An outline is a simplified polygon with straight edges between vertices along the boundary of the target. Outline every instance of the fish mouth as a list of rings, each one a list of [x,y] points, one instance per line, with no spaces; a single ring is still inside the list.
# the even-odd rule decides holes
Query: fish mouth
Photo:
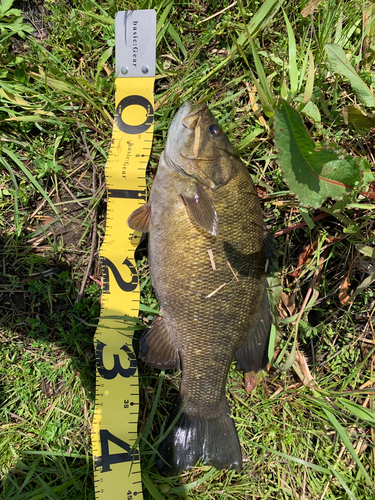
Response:
[[[212,161],[216,158],[214,156],[210,157],[198,157],[198,150],[200,135],[200,124],[203,114],[208,108],[206,103],[198,104],[200,103],[193,104],[192,101],[187,101],[184,105],[188,108],[186,115],[181,118],[181,124],[183,128],[193,131],[195,131],[195,141],[193,151],[193,155],[187,155],[182,152],[180,146],[177,141],[178,152],[181,157],[187,160],[202,161]]]
[[[197,125],[200,122],[201,116],[208,107],[206,103],[200,104],[194,104],[190,101],[186,101],[185,105],[190,108],[188,112],[181,120],[182,126],[186,128],[191,130],[195,129]]]

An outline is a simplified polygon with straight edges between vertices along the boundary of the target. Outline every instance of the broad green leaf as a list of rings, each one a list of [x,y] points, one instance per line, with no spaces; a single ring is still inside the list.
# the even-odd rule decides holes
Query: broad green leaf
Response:
[[[374,247],[370,247],[360,243],[356,244],[356,249],[363,254],[371,258],[375,259],[375,249]]]
[[[372,274],[363,280],[361,284],[360,284],[352,295],[351,297],[351,301],[353,301],[355,297],[359,294],[362,294],[366,288],[368,288],[375,280],[375,272],[372,273]]]
[[[9,9],[10,9],[12,5],[14,0],[2,0],[0,4],[0,17],[1,17],[5,15],[10,15],[10,13]],[[21,12],[19,11],[18,11],[19,13]]]
[[[369,107],[375,107],[375,98],[372,92],[358,75],[352,65],[348,61],[342,47],[335,44],[326,44],[325,47],[331,71],[340,74],[348,79],[355,94],[362,103]]]
[[[323,149],[315,150],[314,142],[309,136],[298,112],[285,101],[281,100],[275,114],[275,144],[278,151],[278,162],[284,174],[285,181],[296,195],[304,207],[319,208],[328,196],[333,199],[342,199],[345,194],[349,193],[360,179],[361,170],[359,165],[354,158],[347,156],[343,158],[332,149]]]
[[[305,208],[301,207],[300,208],[300,213],[308,227],[311,229],[314,229],[315,225],[310,216],[308,212]]]
[[[342,112],[345,124],[347,125],[350,123],[360,129],[364,129],[367,133],[371,128],[375,128],[375,116],[368,115],[359,108],[353,105],[345,107]]]
[[[321,121],[321,115],[319,110],[315,104],[311,101],[310,101],[303,105],[300,109],[300,111],[315,123],[320,123]]]

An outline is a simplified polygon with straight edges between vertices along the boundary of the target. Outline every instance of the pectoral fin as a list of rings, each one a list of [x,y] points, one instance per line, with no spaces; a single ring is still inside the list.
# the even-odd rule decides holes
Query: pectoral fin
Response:
[[[245,343],[237,350],[234,357],[236,362],[236,369],[248,372],[252,371],[256,373],[260,370],[266,367],[268,360],[268,346],[270,330],[272,323],[272,319],[269,308],[269,304],[266,289],[265,291],[257,322],[250,331]]]
[[[146,203],[139,208],[134,211],[129,217],[127,221],[128,226],[132,229],[140,232],[147,233],[149,230],[151,211],[151,207],[150,203]]]
[[[163,317],[157,315],[153,321],[150,328],[143,333],[140,344],[139,356],[149,367],[156,368],[163,370],[170,369],[180,369],[180,358],[178,350],[175,346],[165,326]]]
[[[194,220],[200,227],[213,236],[218,236],[219,232],[219,219],[215,208],[210,198],[203,188],[197,185],[191,193],[182,193],[182,197],[185,203],[189,213]]]

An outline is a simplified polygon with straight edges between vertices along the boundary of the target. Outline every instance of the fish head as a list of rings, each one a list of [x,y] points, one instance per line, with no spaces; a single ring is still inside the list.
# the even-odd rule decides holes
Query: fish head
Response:
[[[195,105],[190,101],[186,101],[175,116],[169,129],[165,151],[165,159],[170,168],[180,173],[194,178],[206,187],[214,190],[228,183],[236,173],[235,165],[239,160],[235,150],[222,130],[218,122],[205,104]]]

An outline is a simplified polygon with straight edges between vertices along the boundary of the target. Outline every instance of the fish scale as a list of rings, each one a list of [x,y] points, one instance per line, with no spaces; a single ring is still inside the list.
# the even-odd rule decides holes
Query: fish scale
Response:
[[[148,365],[162,369],[182,367],[182,380],[179,394],[168,423],[178,420],[159,448],[158,468],[162,473],[177,472],[190,468],[200,459],[218,468],[228,467],[239,470],[242,465],[241,448],[225,395],[227,376],[234,357],[240,369],[256,372],[265,366],[268,340],[271,321],[265,288],[263,219],[255,187],[248,172],[206,105],[195,107],[187,101],[176,115],[169,130],[166,147],[159,164],[147,208],[143,207],[134,212],[127,223],[136,230],[142,220],[143,230],[149,230],[149,261],[153,286],[161,306],[162,315],[153,321],[150,329],[143,334],[140,346],[140,356]],[[148,223],[144,224],[146,211]]]

